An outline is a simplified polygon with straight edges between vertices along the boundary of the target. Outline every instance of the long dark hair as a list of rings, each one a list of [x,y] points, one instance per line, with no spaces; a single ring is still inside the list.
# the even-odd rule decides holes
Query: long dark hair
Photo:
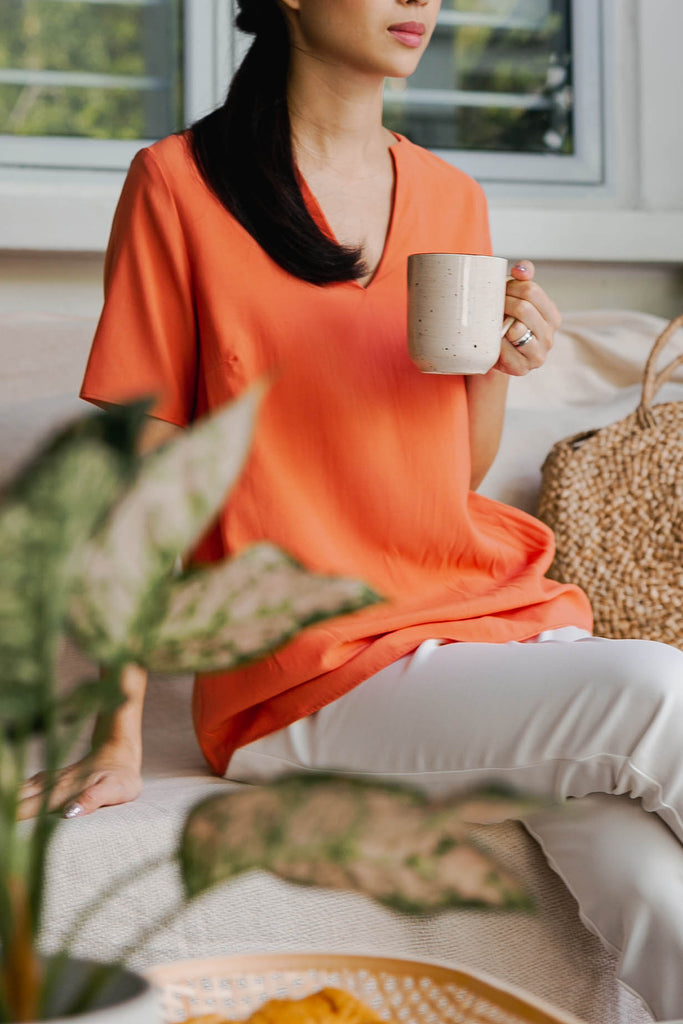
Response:
[[[320,229],[309,212],[297,181],[292,150],[290,123],[286,100],[290,44],[285,17],[275,0],[238,0],[237,28],[256,37],[234,77],[224,104],[192,125],[190,131],[193,155],[203,178],[220,201],[272,258],[289,273],[316,285],[357,279],[366,272],[361,249],[340,246]]]

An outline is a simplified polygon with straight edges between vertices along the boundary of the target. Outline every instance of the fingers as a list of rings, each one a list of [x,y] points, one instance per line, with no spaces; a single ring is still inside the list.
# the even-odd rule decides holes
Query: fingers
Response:
[[[535,266],[531,260],[524,260],[517,263],[512,267],[511,274],[514,277],[518,280],[524,281],[533,279],[535,275]]]
[[[74,765],[60,772],[50,794],[48,809],[52,811],[62,810],[67,818],[85,816],[104,806],[109,806],[134,800],[143,788],[139,772],[124,766],[118,766],[110,770],[86,771],[83,766]],[[21,789],[18,816],[21,820],[35,816],[41,808],[48,783],[47,773],[42,772],[27,781]]]
[[[551,338],[555,331],[559,328],[561,321],[560,313],[555,304],[539,284],[533,280],[523,281],[516,280],[508,282],[505,303],[505,316],[513,316],[521,323],[526,325],[521,332],[522,335],[528,326],[539,337],[547,336]]]
[[[561,322],[561,316],[555,304],[538,283],[534,281],[535,267],[531,261],[525,260],[512,267],[511,274],[514,280],[508,282],[505,303],[505,316],[516,318],[505,336],[496,368],[513,376],[521,376],[543,365],[553,343],[554,334]],[[534,336],[522,347],[517,349],[514,344],[524,337],[529,329]]]
[[[46,792],[50,789],[49,776],[47,772],[40,772],[28,780],[22,787],[20,791],[20,802],[18,810],[18,819],[24,819],[36,816],[43,804]],[[69,802],[77,797],[83,785],[83,781],[76,770],[76,765],[60,771],[51,789],[48,802],[48,811],[55,811],[63,807],[65,803]]]
[[[142,788],[140,777],[135,772],[118,772],[104,773],[101,778],[94,782],[86,788],[72,801],[65,808],[65,817],[73,817],[87,815],[102,807],[116,805],[134,800],[139,794]]]
[[[69,819],[90,814],[104,806],[108,806],[125,801],[118,798],[120,794],[117,787],[107,775],[105,777],[86,788],[64,806],[64,816]]]
[[[25,799],[43,793],[46,784],[47,772],[39,772],[24,782],[20,789],[20,799]]]

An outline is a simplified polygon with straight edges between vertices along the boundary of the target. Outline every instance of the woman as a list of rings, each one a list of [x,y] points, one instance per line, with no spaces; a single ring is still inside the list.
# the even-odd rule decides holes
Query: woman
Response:
[[[81,396],[102,405],[151,391],[159,395],[144,442],[148,448],[238,392],[266,371],[274,376],[247,466],[215,530],[196,555],[211,560],[266,536],[316,570],[364,578],[388,599],[382,605],[308,629],[271,658],[232,673],[197,678],[194,701],[195,728],[212,770],[231,779],[259,781],[295,768],[374,774],[419,784],[434,794],[457,792],[494,775],[525,791],[583,798],[575,815],[545,814],[527,824],[579,901],[586,924],[623,957],[621,975],[660,1017],[683,1016],[683,987],[671,965],[683,949],[683,928],[670,908],[683,866],[683,773],[676,743],[683,706],[683,655],[660,644],[592,639],[590,609],[581,590],[546,580],[553,539],[542,523],[474,493],[499,447],[507,378],[542,365],[560,319],[555,306],[534,280],[530,262],[515,266],[504,309],[516,319],[503,342],[499,364],[486,375],[466,378],[422,375],[409,363],[405,341],[405,259],[413,251],[490,252],[485,200],[479,187],[462,173],[381,126],[383,80],[412,74],[435,26],[439,0],[240,0],[239,27],[256,35],[225,105],[185,132],[138,153],[129,173],[115,219],[106,265],[106,297]],[[131,666],[124,677],[128,701],[106,728],[105,740],[93,755],[62,772],[54,797],[68,817],[134,798],[140,790],[140,724],[145,673]],[[42,781],[26,786],[26,813],[30,813]]]

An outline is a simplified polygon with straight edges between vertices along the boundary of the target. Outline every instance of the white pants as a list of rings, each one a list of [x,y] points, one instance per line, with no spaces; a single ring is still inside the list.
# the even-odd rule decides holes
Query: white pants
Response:
[[[321,711],[235,752],[226,776],[234,781],[262,782],[298,768],[370,775],[419,786],[436,797],[460,792],[495,778],[525,792],[583,799],[569,816],[560,808],[536,814],[525,823],[579,903],[583,923],[620,957],[619,979],[640,996],[657,1019],[683,1019],[683,652],[661,644],[634,640],[604,640],[571,628],[540,635],[534,642],[499,644],[425,642],[411,655],[386,668]]]

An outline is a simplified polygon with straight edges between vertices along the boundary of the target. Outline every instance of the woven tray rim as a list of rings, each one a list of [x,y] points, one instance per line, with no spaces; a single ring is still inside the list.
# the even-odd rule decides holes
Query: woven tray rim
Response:
[[[377,975],[384,972],[398,976],[418,978],[426,977],[438,985],[454,984],[533,1024],[586,1024],[580,1018],[521,988],[465,965],[430,959],[418,959],[366,954],[357,951],[351,952],[293,952],[251,953],[203,958],[193,958],[148,968],[142,973],[161,993],[182,981],[231,977],[246,973],[291,972],[314,970],[341,970],[362,971]]]

